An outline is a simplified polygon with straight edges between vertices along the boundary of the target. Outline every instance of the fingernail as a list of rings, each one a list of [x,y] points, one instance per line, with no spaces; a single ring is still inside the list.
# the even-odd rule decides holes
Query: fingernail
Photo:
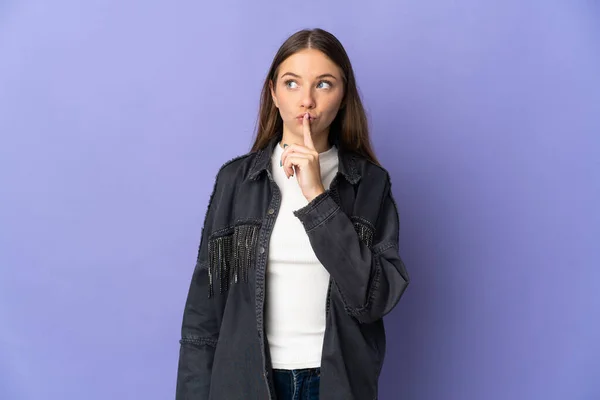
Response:
[[[304,115],[304,119],[309,119],[309,113],[307,113]]]

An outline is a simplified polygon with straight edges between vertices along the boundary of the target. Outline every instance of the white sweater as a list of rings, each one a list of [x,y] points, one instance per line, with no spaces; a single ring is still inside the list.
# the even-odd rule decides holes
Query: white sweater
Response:
[[[273,177],[281,192],[282,197],[280,209],[270,238],[269,253],[266,275],[267,282],[266,313],[266,330],[273,368],[278,369],[288,369],[311,368],[320,366],[325,327],[326,299],[330,275],[316,257],[304,228],[299,219],[292,212],[305,206],[309,203],[302,193],[295,176],[287,178],[280,164],[283,148],[277,143],[272,158]],[[322,183],[327,190],[338,170],[338,149],[334,146],[327,151],[319,154]]]

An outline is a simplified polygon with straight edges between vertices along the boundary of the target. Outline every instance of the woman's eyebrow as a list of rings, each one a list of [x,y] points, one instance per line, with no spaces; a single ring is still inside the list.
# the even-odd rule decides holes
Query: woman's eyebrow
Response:
[[[328,77],[338,80],[336,79],[338,78],[333,75],[328,73],[324,74],[323,74],[317,77],[317,79],[320,79]]]
[[[280,76],[282,78],[288,75],[298,79],[302,78],[300,76],[294,73],[290,72],[287,72]],[[320,75],[315,79],[321,79],[327,77],[332,78],[337,80],[337,76],[336,78],[334,75],[327,73],[325,74]]]

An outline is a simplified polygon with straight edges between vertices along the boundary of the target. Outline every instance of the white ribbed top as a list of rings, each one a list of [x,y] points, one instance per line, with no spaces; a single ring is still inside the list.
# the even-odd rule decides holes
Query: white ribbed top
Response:
[[[312,368],[320,366],[325,326],[326,299],[329,280],[329,274],[316,257],[302,223],[292,212],[309,204],[302,193],[295,176],[288,180],[280,164],[283,149],[279,143],[273,152],[272,161],[273,177],[281,192],[282,198],[280,210],[274,225],[270,241],[268,262],[266,274],[267,284],[266,311],[266,330],[273,368],[284,369]],[[338,149],[334,146],[327,151],[319,154],[322,183],[327,190],[338,170]]]

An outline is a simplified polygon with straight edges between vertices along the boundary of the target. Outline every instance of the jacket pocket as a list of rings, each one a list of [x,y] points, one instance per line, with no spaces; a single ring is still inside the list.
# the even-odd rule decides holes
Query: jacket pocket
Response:
[[[209,290],[209,297],[213,296],[217,289],[219,293],[223,293],[229,290],[231,284],[237,283],[241,280],[247,283],[249,270],[255,263],[256,259],[256,249],[258,241],[258,235],[260,227],[260,222],[254,221],[244,221],[234,226],[220,230],[212,233],[208,243],[208,262]],[[218,285],[218,289],[214,286]]]
[[[367,247],[371,248],[373,244],[374,228],[370,222],[363,218],[356,216],[352,216],[351,219],[353,225],[360,239]]]

